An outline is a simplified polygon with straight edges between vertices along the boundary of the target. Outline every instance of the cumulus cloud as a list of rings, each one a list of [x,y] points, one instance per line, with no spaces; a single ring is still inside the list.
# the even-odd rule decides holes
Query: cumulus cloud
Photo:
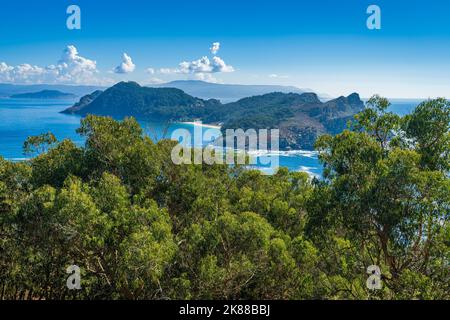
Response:
[[[147,72],[151,74],[157,73],[163,75],[175,75],[173,74],[191,75],[197,79],[203,80],[211,82],[218,82],[218,80],[212,76],[213,74],[222,73],[228,73],[236,71],[233,66],[229,65],[221,58],[216,55],[220,48],[220,42],[214,42],[209,50],[215,55],[211,58],[204,56],[196,60],[188,61],[183,61],[175,68],[161,68],[156,71],[152,68],[148,68]]]
[[[162,68],[158,71],[162,74],[200,74],[221,73],[219,72],[225,73],[234,72],[234,68],[231,66],[226,64],[220,57],[214,56],[211,61],[207,56],[205,56],[197,60],[191,61],[184,61],[180,63],[178,68]]]
[[[50,79],[54,77],[54,82],[75,83],[88,83],[91,81],[97,82],[96,76],[98,73],[96,62],[87,58],[80,56],[76,47],[72,45],[68,45],[65,49],[60,60],[57,65],[52,65],[45,68],[50,73]]]
[[[44,83],[53,84],[57,83],[66,84],[104,84],[111,81],[107,79],[101,79],[97,76],[99,72],[96,65],[96,61],[80,56],[76,47],[71,44],[64,49],[60,60],[56,64],[43,67],[27,64],[22,64],[15,66],[11,66],[2,61],[0,64],[0,82],[13,83]]]
[[[161,74],[166,75],[174,74],[179,73],[180,73],[179,69],[165,68],[160,68],[158,72]]]
[[[122,63],[114,69],[114,72],[118,74],[125,74],[130,73],[134,71],[136,66],[135,65],[132,61],[132,59],[127,53],[123,53],[122,59]]]
[[[209,59],[207,56],[205,56],[201,58],[200,59],[188,62],[189,61],[184,61],[179,64],[179,73],[189,74],[190,73],[211,73],[213,69],[213,68]]]
[[[11,83],[31,83],[35,79],[45,76],[46,70],[40,67],[27,64],[23,64],[15,66],[9,66],[4,62],[0,62],[0,82]]]
[[[155,77],[151,77],[153,78],[149,79],[148,83],[151,84],[161,84],[167,82],[163,80]]]
[[[269,78],[275,78],[286,79],[290,77],[286,75],[271,74],[270,73]]]
[[[220,49],[220,42],[215,42],[211,45],[213,46],[210,48],[211,53],[214,55],[216,55]]]
[[[212,83],[220,83],[221,81],[213,76],[212,74],[208,73],[196,73],[194,77],[198,80],[200,80]]]
[[[228,65],[220,58],[216,56],[214,56],[213,59],[213,72],[223,72],[228,73],[233,72],[235,71],[233,67],[229,65]]]

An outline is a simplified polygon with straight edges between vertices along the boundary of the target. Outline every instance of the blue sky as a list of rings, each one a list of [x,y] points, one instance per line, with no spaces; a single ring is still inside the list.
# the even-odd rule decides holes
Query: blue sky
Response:
[[[201,79],[225,83],[293,85],[336,96],[358,91],[364,98],[376,93],[393,98],[421,98],[441,96],[450,97],[450,1],[398,0],[327,0],[305,1],[229,0],[225,1],[183,0],[148,1],[136,0],[121,1],[89,0],[43,0],[37,1],[2,1],[0,13],[0,82],[27,83],[37,82],[60,83],[111,83],[122,80],[135,80],[143,84],[182,79]],[[382,30],[369,30],[366,26],[366,9],[371,3],[381,7]],[[66,8],[74,3],[81,8],[81,30],[68,30],[66,26]],[[220,49],[215,55],[209,50],[213,42],[220,42]],[[125,52],[133,62],[121,65]],[[183,66],[178,65],[183,61],[188,62]],[[199,61],[204,55],[208,59]]]

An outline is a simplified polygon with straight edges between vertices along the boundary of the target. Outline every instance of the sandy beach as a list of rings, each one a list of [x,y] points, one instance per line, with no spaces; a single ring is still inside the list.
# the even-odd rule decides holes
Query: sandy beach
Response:
[[[207,128],[219,129],[222,127],[218,125],[206,124],[205,124],[201,122],[192,121],[194,122],[182,122],[180,123],[189,124],[197,125]]]

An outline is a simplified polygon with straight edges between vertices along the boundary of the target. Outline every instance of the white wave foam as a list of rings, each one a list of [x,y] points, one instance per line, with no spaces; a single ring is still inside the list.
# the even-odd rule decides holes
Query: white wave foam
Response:
[[[253,150],[248,152],[250,155],[258,157],[263,156],[286,156],[290,157],[297,156],[301,156],[315,159],[318,157],[318,153],[316,151],[300,150],[282,151],[260,150]]]
[[[26,161],[30,159],[31,158],[5,158],[5,160],[15,162]]]
[[[312,170],[317,168],[305,166],[300,166],[298,170],[296,171],[300,172],[304,172],[311,176],[312,177],[320,178],[321,177],[320,174],[314,173]]]

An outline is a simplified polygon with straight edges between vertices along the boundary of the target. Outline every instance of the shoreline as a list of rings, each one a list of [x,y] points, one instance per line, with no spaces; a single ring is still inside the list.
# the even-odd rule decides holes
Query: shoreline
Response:
[[[201,122],[194,121],[190,121],[188,122],[180,122],[178,123],[187,124],[196,125],[201,126],[207,128],[217,129],[221,129],[221,126],[217,125],[209,124],[205,124]]]

